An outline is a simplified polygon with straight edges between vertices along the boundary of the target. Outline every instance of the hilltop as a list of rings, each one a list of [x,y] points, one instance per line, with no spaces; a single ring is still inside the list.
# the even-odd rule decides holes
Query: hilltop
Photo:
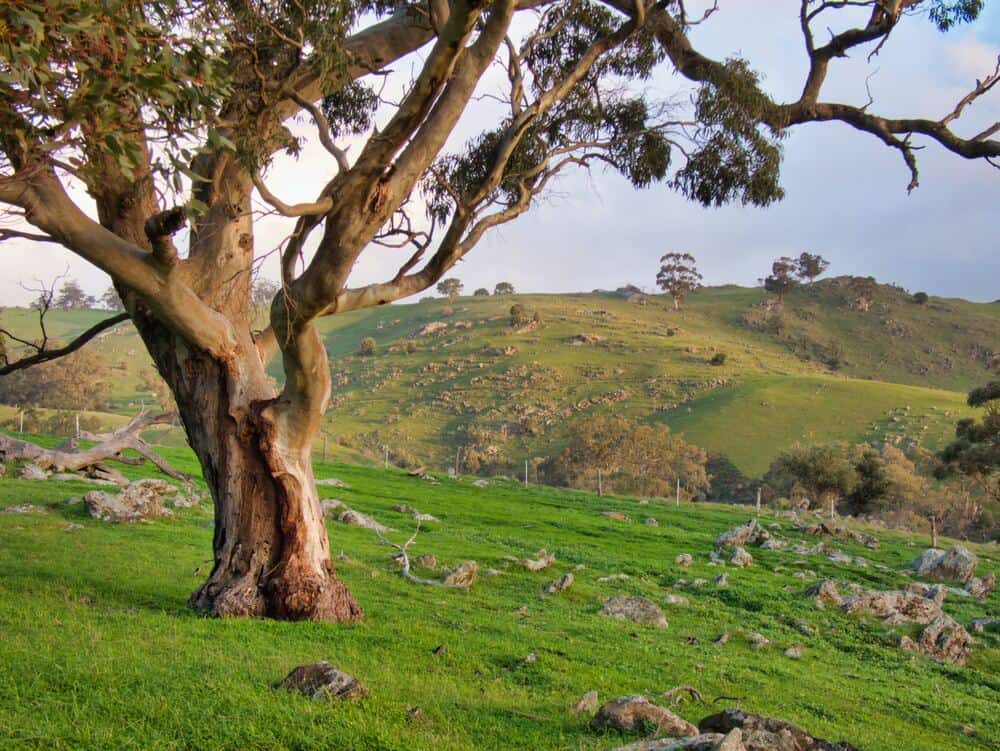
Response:
[[[315,476],[342,481],[319,490],[395,529],[386,535],[399,544],[415,529],[404,502],[439,520],[425,524],[409,551],[436,556],[437,570],[417,569],[426,578],[466,559],[479,562],[479,579],[467,593],[404,581],[387,548],[368,529],[327,522],[337,570],[367,612],[365,622],[348,626],[202,617],[184,604],[189,593],[206,576],[211,555],[212,509],[207,501],[146,524],[110,524],[92,519],[76,499],[95,487],[77,479],[26,480],[0,477],[0,737],[20,749],[304,749],[613,749],[635,740],[633,735],[598,734],[569,709],[586,691],[597,691],[601,701],[640,692],[669,707],[661,693],[681,684],[694,686],[710,704],[691,702],[671,708],[692,722],[730,705],[795,723],[818,737],[847,741],[864,751],[986,751],[1000,740],[996,701],[1000,685],[1000,634],[993,625],[977,633],[965,668],[900,649],[898,640],[920,628],[816,606],[805,588],[823,578],[878,591],[917,585],[905,566],[926,547],[927,540],[876,528],[854,527],[882,543],[877,551],[845,535],[817,541],[794,522],[766,511],[760,523],[791,546],[784,550],[749,547],[755,561],[746,569],[711,561],[715,536],[747,520],[746,510],[705,503],[666,504],[492,481],[410,477],[404,472],[318,462]],[[326,659],[361,679],[370,696],[362,702],[327,704],[271,688],[294,666]],[[602,617],[602,603],[614,596],[644,597],[664,608],[666,629]],[[983,602],[948,591],[942,609],[961,624],[1000,614],[1000,591]],[[979,556],[979,575],[1000,571],[996,545],[969,545]],[[198,473],[190,449],[163,449],[169,461],[182,470]],[[556,560],[543,571],[529,571],[511,559],[534,558],[544,547]],[[558,594],[543,595],[544,585],[570,572],[573,586]],[[131,479],[151,474],[145,467],[124,466]],[[693,556],[687,569],[674,560],[680,553]],[[725,571],[727,587],[710,583]]]
[[[452,302],[439,298],[334,316],[318,322],[330,355],[334,381],[333,399],[325,432],[330,457],[379,461],[387,445],[393,462],[451,467],[458,447],[492,451],[498,457],[493,469],[512,472],[526,460],[550,456],[561,448],[579,416],[603,411],[666,424],[715,454],[745,477],[759,476],[778,452],[797,442],[860,441],[915,443],[936,450],[952,435],[956,419],[966,414],[964,392],[988,379],[991,360],[1000,349],[1000,305],[932,297],[922,306],[900,288],[882,285],[863,307],[853,297],[847,278],[833,278],[798,289],[777,307],[763,290],[734,287],[707,288],[689,297],[676,313],[666,297],[609,293],[459,297]],[[150,363],[132,328],[123,326],[93,346],[109,358],[115,383],[114,406],[121,413],[157,398],[148,388]],[[49,327],[52,335],[65,338],[95,322],[100,312],[51,313]],[[22,332],[30,330],[34,313],[9,309],[2,312],[4,324]],[[375,355],[357,354],[364,337],[375,339]],[[524,319],[512,325],[510,308],[522,305]]]

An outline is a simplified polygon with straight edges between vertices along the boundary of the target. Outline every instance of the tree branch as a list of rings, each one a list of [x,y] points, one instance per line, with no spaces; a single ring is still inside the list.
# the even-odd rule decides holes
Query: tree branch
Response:
[[[66,356],[81,348],[100,333],[130,319],[130,314],[122,313],[103,320],[89,328],[66,345],[56,349],[48,349],[42,348],[33,355],[10,362],[5,363],[0,369],[0,377],[16,371]],[[7,331],[0,329],[0,333],[10,336]]]

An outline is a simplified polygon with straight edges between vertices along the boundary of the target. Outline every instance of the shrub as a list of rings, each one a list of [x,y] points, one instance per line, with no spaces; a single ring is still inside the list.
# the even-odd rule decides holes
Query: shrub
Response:
[[[921,291],[913,294],[913,302],[918,305],[925,305],[928,301],[929,297],[927,293]]]
[[[519,303],[512,305],[509,311],[510,317],[510,322],[512,326],[516,326],[524,324],[529,320],[524,305]]]
[[[369,336],[363,338],[360,342],[358,352],[359,355],[366,356],[370,356],[376,354],[377,346],[375,339]]]
[[[726,354],[721,352],[714,355],[709,362],[710,365],[716,366],[720,366],[724,364],[726,360]]]

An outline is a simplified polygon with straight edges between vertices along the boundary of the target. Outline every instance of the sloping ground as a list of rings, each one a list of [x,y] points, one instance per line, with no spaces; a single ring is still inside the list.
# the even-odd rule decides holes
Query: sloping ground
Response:
[[[749,379],[734,386],[718,389],[687,404],[691,411],[675,410],[667,419],[672,429],[684,433],[687,440],[725,455],[745,474],[753,476],[764,473],[774,456],[774,447],[834,441],[857,443],[869,440],[895,442],[912,439],[933,450],[941,448],[954,433],[954,423],[967,412],[962,394],[902,385],[837,378],[785,376]]]
[[[527,458],[550,456],[562,448],[579,418],[602,411],[668,423],[707,448],[725,451],[739,468],[751,474],[761,471],[778,452],[798,441],[880,440],[886,432],[936,448],[952,434],[954,421],[968,412],[961,404],[965,390],[991,377],[985,365],[1000,346],[1000,305],[933,298],[922,307],[897,288],[881,287],[866,313],[855,307],[845,280],[833,278],[790,294],[780,312],[767,307],[763,290],[734,287],[710,288],[690,297],[681,312],[671,311],[668,299],[651,296],[643,306],[608,293],[457,298],[446,317],[447,300],[433,299],[334,316],[318,322],[332,359],[333,401],[325,431],[329,457],[381,459],[385,445],[395,460],[443,467],[454,463],[455,450],[476,434],[502,450],[513,467]],[[134,331],[123,325],[93,344],[111,363],[115,411],[125,414],[155,399],[141,377],[151,366]],[[51,329],[61,337],[92,324],[100,314],[53,312]],[[32,313],[10,309],[0,313],[5,324],[25,333],[35,321]],[[521,304],[529,320],[537,313],[540,322],[510,326],[510,307]],[[356,353],[365,336],[374,337],[378,353],[367,358]],[[725,355],[724,365],[711,365],[714,356]],[[873,379],[867,388],[858,379]]]
[[[598,690],[602,701],[630,693],[658,694],[681,683],[696,686],[709,701],[718,696],[740,697],[741,708],[794,721],[819,737],[846,740],[867,751],[933,751],[994,749],[1000,741],[1000,634],[979,635],[968,668],[940,664],[898,649],[891,627],[813,606],[795,573],[806,570],[879,589],[903,586],[908,579],[897,573],[926,543],[887,531],[878,552],[838,539],[835,547],[870,560],[867,568],[838,565],[825,558],[751,548],[756,563],[748,569],[727,568],[729,588],[674,588],[677,579],[707,578],[721,572],[707,561],[715,535],[747,518],[738,511],[714,505],[662,505],[498,483],[476,488],[469,478],[432,483],[395,472],[319,463],[315,474],[347,481],[351,489],[320,489],[398,530],[392,537],[401,542],[414,528],[410,517],[391,508],[403,501],[441,520],[422,529],[411,552],[432,553],[445,566],[474,558],[482,566],[479,580],[469,593],[413,585],[400,578],[386,548],[369,531],[330,522],[331,547],[349,557],[337,567],[366,610],[366,622],[354,626],[206,619],[186,609],[185,600],[210,567],[212,516],[209,507],[178,511],[174,518],[130,526],[101,524],[61,501],[92,488],[79,482],[0,480],[0,507],[29,502],[46,506],[44,513],[0,514],[0,746],[44,749],[478,749],[612,749],[632,738],[597,735],[567,709],[589,690]],[[371,696],[360,703],[326,706],[270,687],[296,665],[325,659],[361,678]],[[638,594],[661,603],[669,591],[689,597],[689,606],[664,605],[670,627],[661,629],[605,619],[597,614],[605,597]],[[996,592],[985,604],[950,596],[944,609],[961,622],[1000,611]],[[530,556],[543,546],[558,557],[550,569],[533,573],[508,564],[505,556]],[[980,573],[1000,570],[996,546],[972,546],[981,556]],[[569,571],[577,580],[568,591],[545,597],[542,586]],[[695,721],[734,701],[710,705],[684,704],[678,712]],[[759,631],[773,643],[755,651],[739,629]],[[193,471],[188,451],[166,449],[172,463]],[[682,551],[696,558],[689,570],[672,563]],[[791,644],[804,645],[801,660],[783,656]],[[600,515],[611,509],[633,519],[623,523]],[[724,646],[711,643],[723,631],[732,636]],[[599,582],[609,574],[628,574],[628,579]],[[412,707],[420,707],[425,719],[411,719]],[[659,527],[643,525],[644,516],[658,519]]]

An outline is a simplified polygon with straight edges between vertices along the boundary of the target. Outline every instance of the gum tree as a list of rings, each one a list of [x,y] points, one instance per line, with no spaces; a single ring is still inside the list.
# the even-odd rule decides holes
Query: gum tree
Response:
[[[215,502],[214,568],[190,603],[217,615],[346,621],[361,618],[362,610],[335,576],[309,458],[330,394],[329,364],[315,324],[318,318],[402,299],[435,285],[490,229],[519,217],[564,170],[597,164],[618,170],[639,188],[660,181],[705,206],[735,201],[763,206],[779,198],[780,137],[798,124],[836,121],[876,138],[902,156],[916,187],[915,145],[928,141],[967,159],[1000,158],[999,124],[968,137],[952,129],[964,109],[995,86],[999,72],[988,72],[943,118],[892,118],[822,97],[828,69],[847,54],[877,51],[901,25],[930,19],[943,29],[976,18],[983,4],[974,0],[804,1],[787,5],[800,13],[808,72],[797,100],[777,103],[763,89],[748,60],[713,60],[694,48],[689,32],[713,13],[689,15],[682,0],[400,0],[293,0],[8,0],[0,6],[0,200],[19,223],[3,222],[0,235],[30,253],[30,242],[56,242],[107,272],[175,401]],[[297,116],[313,125],[331,166],[308,203],[284,202],[267,180],[270,167],[302,150],[288,123]],[[288,235],[281,247],[281,281],[264,331],[253,331],[252,274],[263,252],[254,233],[257,199],[288,222]],[[397,272],[378,284],[351,285],[354,264],[377,244],[406,250]],[[653,99],[648,78],[659,68],[674,70],[695,86],[691,107],[683,112]],[[468,108],[472,123],[487,122],[463,149],[449,154],[444,147]],[[278,356],[285,379],[276,391],[264,368]],[[408,85],[393,88],[394,71],[414,71]],[[422,198],[427,217],[412,211]],[[345,137],[361,140],[345,151]]]
[[[702,276],[697,270],[695,258],[689,253],[670,252],[660,258],[661,265],[656,278],[657,285],[672,296],[674,311],[680,310],[680,305],[685,297],[701,288]]]

